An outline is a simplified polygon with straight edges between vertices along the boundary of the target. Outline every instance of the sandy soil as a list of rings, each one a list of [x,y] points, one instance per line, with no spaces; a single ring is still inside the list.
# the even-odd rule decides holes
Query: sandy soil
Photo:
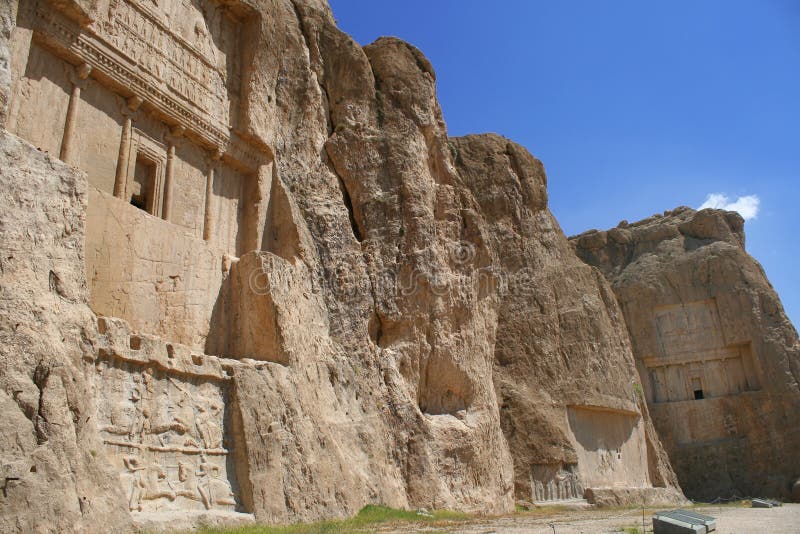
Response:
[[[586,509],[584,510],[566,511],[543,515],[538,512],[505,517],[477,520],[446,526],[439,525],[422,528],[418,525],[405,527],[392,527],[380,532],[446,532],[466,534],[511,533],[540,534],[595,534],[618,533],[626,526],[635,526],[642,527],[642,510],[602,510]],[[758,509],[730,506],[719,507],[715,506],[693,508],[694,510],[717,518],[717,529],[714,534],[749,534],[753,533],[800,534],[800,504],[787,504],[781,507],[769,509]],[[649,509],[645,511],[645,522],[648,533],[652,532],[652,515],[657,510]]]

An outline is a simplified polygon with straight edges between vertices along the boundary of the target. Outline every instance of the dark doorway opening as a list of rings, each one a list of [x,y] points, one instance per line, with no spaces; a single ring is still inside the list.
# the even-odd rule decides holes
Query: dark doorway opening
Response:
[[[130,202],[134,206],[145,211],[152,214],[154,210],[154,200],[153,196],[155,187],[156,175],[156,165],[152,162],[140,156],[136,158]]]

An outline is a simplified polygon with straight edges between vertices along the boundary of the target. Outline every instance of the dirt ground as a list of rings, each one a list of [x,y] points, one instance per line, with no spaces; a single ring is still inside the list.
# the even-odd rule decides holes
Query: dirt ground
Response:
[[[418,525],[405,527],[392,526],[378,531],[382,532],[444,532],[465,534],[514,533],[537,534],[602,534],[623,532],[625,527],[638,527],[642,533],[642,510],[610,510],[584,509],[571,511],[521,513],[514,516],[476,520],[445,526],[439,525],[422,528]],[[787,504],[770,509],[757,509],[738,506],[720,506],[694,507],[695,511],[717,518],[717,529],[714,534],[749,534],[753,533],[800,534],[800,504]],[[646,533],[652,533],[652,516],[656,509],[646,509],[645,514]]]

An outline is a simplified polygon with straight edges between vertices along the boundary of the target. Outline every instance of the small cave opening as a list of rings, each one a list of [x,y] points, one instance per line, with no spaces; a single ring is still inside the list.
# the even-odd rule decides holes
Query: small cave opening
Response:
[[[359,243],[363,242],[363,238],[359,229],[355,218],[352,200],[343,180],[339,176],[338,181],[339,187],[341,192],[343,201],[347,210],[350,223],[354,236]]]

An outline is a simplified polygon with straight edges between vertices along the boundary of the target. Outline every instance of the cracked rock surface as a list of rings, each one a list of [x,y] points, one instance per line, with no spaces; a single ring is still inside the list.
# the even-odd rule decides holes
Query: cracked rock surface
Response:
[[[709,501],[717,497],[769,495],[788,498],[800,472],[800,460],[794,452],[800,445],[800,341],[761,265],[745,251],[744,221],[739,213],[682,207],[635,223],[624,223],[607,231],[592,230],[570,239],[578,254],[586,263],[597,267],[608,278],[621,305],[655,425],[671,459],[682,488],[690,498]]]
[[[672,219],[582,236],[575,241],[582,263],[548,208],[545,168],[526,149],[496,134],[450,138],[437,100],[435,69],[418,49],[390,36],[363,47],[337,28],[329,6],[322,0],[243,0],[258,13],[259,32],[242,90],[242,134],[274,150],[272,173],[257,184],[271,200],[257,208],[266,231],[260,249],[232,256],[196,246],[206,263],[187,276],[165,246],[149,256],[132,249],[123,261],[139,266],[149,257],[155,266],[140,269],[145,274],[164,268],[158,283],[143,275],[146,289],[178,287],[192,278],[193,306],[175,306],[169,318],[147,317],[153,329],[125,353],[163,346],[160,371],[172,357],[230,385],[231,439],[235,444],[238,504],[258,521],[284,523],[350,516],[370,502],[400,508],[454,509],[490,514],[512,512],[516,501],[553,501],[591,496],[599,504],[685,503],[667,452],[678,458],[679,476],[709,457],[684,453],[664,411],[653,402],[639,362],[655,306],[717,298],[729,346],[749,343],[763,370],[760,393],[742,410],[767,411],[766,422],[751,427],[769,435],[768,445],[757,449],[755,436],[731,441],[726,462],[732,466],[738,450],[765,461],[796,449],[789,428],[796,428],[797,340],[763,274],[744,252],[741,224],[729,214],[674,214]],[[111,195],[90,189],[86,176],[5,131],[0,139],[0,402],[1,531],[132,531],[128,498],[101,442],[94,414],[106,399],[91,387],[100,348],[112,350],[99,329],[86,279],[87,241],[107,228],[87,228],[87,217],[102,217]],[[115,218],[118,228],[157,228],[164,222],[141,211]],[[755,476],[766,473],[772,489],[786,482],[759,460],[748,460]],[[13,23],[14,3],[0,1],[6,31]],[[88,13],[103,2],[65,1]],[[208,325],[206,303],[223,302],[212,312],[222,319]],[[186,235],[175,248],[190,250],[201,240]],[[0,76],[0,105],[8,101],[6,77]],[[733,488],[747,474],[728,467]],[[697,283],[713,273],[724,280],[706,287]],[[0,32],[0,60],[6,57],[6,32]],[[210,286],[223,288],[218,295],[202,294]],[[146,230],[130,242],[148,243]],[[125,333],[124,321],[106,321]]]

